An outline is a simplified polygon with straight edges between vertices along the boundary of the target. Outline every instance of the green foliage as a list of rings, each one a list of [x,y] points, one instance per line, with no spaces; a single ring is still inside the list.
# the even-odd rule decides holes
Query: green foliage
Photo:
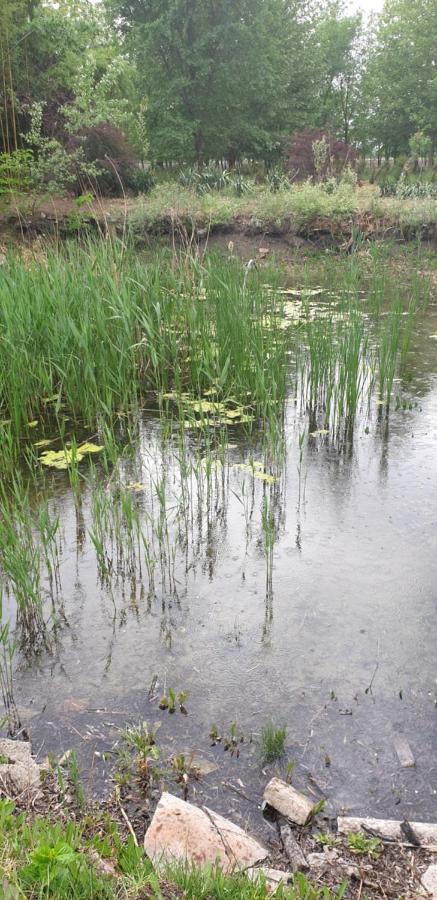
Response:
[[[351,850],[358,855],[367,855],[371,857],[378,857],[383,849],[382,841],[377,837],[373,837],[367,838],[361,831],[356,833],[352,833],[348,835],[348,845]]]
[[[409,140],[409,147],[410,153],[413,158],[423,158],[429,155],[432,151],[432,139],[422,131],[418,131],[413,134]]]
[[[368,146],[376,148],[387,157],[408,151],[410,138],[420,130],[428,135],[434,148],[437,140],[437,105],[435,101],[437,85],[437,74],[435,64],[435,36],[437,29],[437,8],[434,0],[418,0],[413,4],[406,0],[387,0],[371,34],[367,54],[367,64],[362,86],[362,108],[364,112],[360,127],[362,135]]]
[[[29,150],[17,150],[10,153],[0,153],[0,196],[27,190],[30,183],[31,172],[32,152]]]

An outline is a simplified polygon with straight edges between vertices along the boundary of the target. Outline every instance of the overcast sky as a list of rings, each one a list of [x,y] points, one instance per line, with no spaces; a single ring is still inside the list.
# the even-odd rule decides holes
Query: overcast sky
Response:
[[[350,0],[350,7],[355,10],[360,9],[364,12],[368,14],[374,12],[380,12],[383,6],[384,0]]]

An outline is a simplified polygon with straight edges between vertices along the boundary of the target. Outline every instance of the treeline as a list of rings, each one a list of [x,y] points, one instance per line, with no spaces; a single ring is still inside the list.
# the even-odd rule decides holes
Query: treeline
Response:
[[[389,157],[407,153],[412,135],[422,134],[421,152],[432,154],[437,145],[437,5],[435,0],[387,0],[380,16],[364,22],[360,14],[348,15],[341,0],[102,0],[98,3],[85,0],[0,0],[0,148],[4,153],[31,148],[42,161],[57,152],[62,169],[62,154],[85,158],[118,156],[124,139],[123,153],[144,161],[188,163],[226,158],[231,164],[244,157],[273,162],[279,158],[290,135],[305,129],[323,129],[367,155]]]

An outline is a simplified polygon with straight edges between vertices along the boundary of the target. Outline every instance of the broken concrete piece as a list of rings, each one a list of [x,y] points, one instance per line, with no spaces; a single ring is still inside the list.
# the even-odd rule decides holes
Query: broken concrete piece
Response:
[[[373,835],[392,841],[394,840],[400,843],[411,845],[405,836],[401,826],[403,825],[402,821],[360,817],[338,817],[337,821],[338,831],[341,834],[346,834],[358,832],[362,832],[369,836]],[[409,826],[420,842],[420,845],[437,851],[437,824],[428,823],[410,822]]]
[[[266,880],[268,891],[276,891],[280,884],[286,885],[290,883],[292,879],[292,874],[288,872],[263,866],[248,869],[246,873],[249,878],[255,881],[259,878],[260,872]]]
[[[275,777],[270,780],[264,791],[264,798],[265,802],[291,821],[299,825],[305,825],[311,817],[314,806],[313,802],[284,781]]]
[[[0,792],[2,787],[8,795],[13,797],[24,796],[28,799],[33,798],[38,795],[40,787],[40,766],[36,763],[31,754],[31,746],[29,742],[0,739]]]
[[[285,824],[280,827],[280,835],[284,850],[285,853],[290,862],[292,871],[306,871],[309,867],[307,860],[300,845],[294,836],[289,825]]]
[[[400,734],[395,734],[393,741],[395,750],[402,768],[415,767],[415,760],[409,744],[406,738]]]
[[[166,792],[162,794],[144,841],[145,851],[155,865],[176,861],[189,862],[197,866],[219,864],[225,873],[250,868],[268,857],[268,852],[261,844],[232,822],[206,808],[196,807]]]
[[[423,886],[433,899],[433,900],[437,900],[437,864],[431,864],[424,873],[421,878],[421,882]]]

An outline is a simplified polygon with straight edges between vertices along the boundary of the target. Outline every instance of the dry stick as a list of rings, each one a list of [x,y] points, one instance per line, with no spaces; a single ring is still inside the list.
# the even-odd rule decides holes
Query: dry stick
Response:
[[[126,813],[119,800],[118,801],[118,805],[121,813],[126,823],[128,829],[134,841],[135,846],[138,847],[138,841],[135,832],[131,823]]]

